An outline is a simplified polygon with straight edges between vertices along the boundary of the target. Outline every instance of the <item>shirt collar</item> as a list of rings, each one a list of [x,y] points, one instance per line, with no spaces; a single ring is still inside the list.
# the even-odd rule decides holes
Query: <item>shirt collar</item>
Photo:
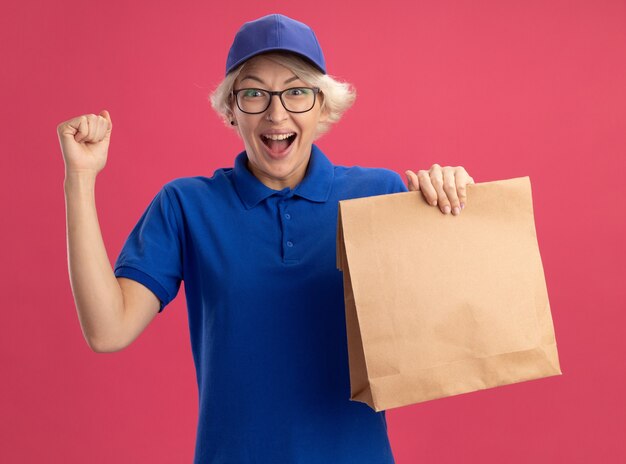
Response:
[[[293,195],[297,195],[315,202],[325,202],[329,196],[334,176],[334,167],[330,161],[316,145],[312,144],[311,154],[305,175],[301,182],[293,190]],[[253,175],[246,166],[247,154],[244,150],[236,157],[233,171],[235,187],[240,198],[247,209],[253,208],[263,200],[275,194],[289,194],[292,190],[288,187],[282,190],[276,190],[269,188]]]

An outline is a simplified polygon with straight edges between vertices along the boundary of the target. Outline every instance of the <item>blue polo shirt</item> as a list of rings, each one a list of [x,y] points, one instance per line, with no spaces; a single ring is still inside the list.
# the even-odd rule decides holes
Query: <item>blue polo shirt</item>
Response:
[[[211,464],[385,464],[394,462],[388,436],[384,411],[377,413],[364,403],[349,400],[350,390],[342,274],[336,267],[336,236],[338,200],[408,191],[399,175],[389,169],[334,166],[317,146],[313,145],[306,175],[295,189],[270,190],[248,170],[245,150],[236,157],[234,168],[217,169],[211,178],[201,176],[177,178],[165,184],[150,203],[125,242],[113,269],[116,276],[137,280],[153,292],[161,302],[160,312],[177,294],[184,279],[191,341],[199,391],[199,412],[194,463]]]

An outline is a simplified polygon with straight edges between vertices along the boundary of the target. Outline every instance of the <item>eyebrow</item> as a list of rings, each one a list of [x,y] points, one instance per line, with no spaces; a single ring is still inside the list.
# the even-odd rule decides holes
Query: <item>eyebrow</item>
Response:
[[[264,81],[258,77],[257,77],[253,75],[246,75],[246,76],[242,78],[240,82],[242,82],[247,79],[250,79],[255,80],[261,83],[262,84],[266,85]],[[293,76],[285,81],[284,84],[285,84],[301,79],[297,76]]]

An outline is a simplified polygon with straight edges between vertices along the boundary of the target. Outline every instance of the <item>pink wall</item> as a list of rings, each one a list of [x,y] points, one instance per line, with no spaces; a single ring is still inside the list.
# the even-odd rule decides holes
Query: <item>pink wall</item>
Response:
[[[388,411],[390,437],[397,463],[626,463],[625,336],[625,273],[626,9],[625,1],[389,1],[372,5],[323,0],[297,5],[286,1],[260,2],[82,2],[65,0],[56,2],[12,2],[0,11],[0,111],[3,214],[2,288],[7,299],[0,315],[0,462],[15,463],[156,463],[192,462],[198,404],[183,292],[127,350],[111,354],[95,354],[82,337],[69,282],[65,239],[64,168],[55,125],[77,115],[109,109],[114,125],[108,161],[97,182],[97,203],[100,222],[111,264],[142,211],[162,184],[178,176],[211,175],[216,168],[230,166],[243,143],[222,125],[208,104],[207,95],[222,77],[228,47],[241,22],[278,11],[312,25],[324,49],[330,73],[353,83],[358,91],[357,103],[319,145],[336,164],[388,167],[402,173],[407,169],[428,169],[433,163],[464,166],[477,182],[531,176],[538,237],[548,286],[563,375],[418,404]]]

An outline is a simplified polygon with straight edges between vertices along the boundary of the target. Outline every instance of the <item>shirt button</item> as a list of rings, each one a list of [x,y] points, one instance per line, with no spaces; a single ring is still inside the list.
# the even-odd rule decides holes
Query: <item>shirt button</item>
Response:
[[[293,243],[291,241],[287,241],[286,243],[288,247],[293,247]]]
[[[291,219],[291,215],[288,213],[286,213],[285,216],[286,219]]]

